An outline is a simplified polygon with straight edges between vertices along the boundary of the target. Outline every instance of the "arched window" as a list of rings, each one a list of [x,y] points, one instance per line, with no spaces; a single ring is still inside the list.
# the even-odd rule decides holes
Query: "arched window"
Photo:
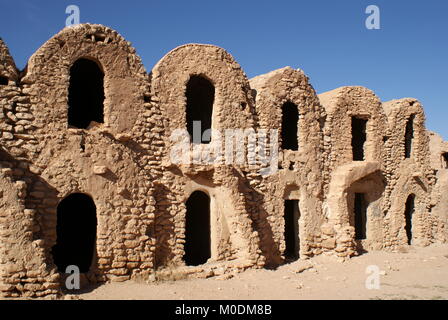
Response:
[[[208,80],[201,76],[193,75],[188,82],[186,90],[186,97],[187,101],[186,110],[187,130],[192,138],[193,143],[198,144],[202,143],[207,144],[211,142],[208,140],[201,140],[205,131],[211,129],[212,123],[213,105],[214,103],[215,89],[212,83]],[[200,130],[194,130],[194,122],[200,122]]]
[[[68,125],[74,127],[81,129],[87,129],[92,121],[99,123],[104,123],[104,74],[96,62],[84,58],[76,61],[72,66],[70,70],[70,80],[68,102]]]
[[[52,251],[54,262],[60,272],[65,272],[67,266],[74,265],[78,267],[82,273],[88,272],[92,264],[96,240],[97,221],[95,204],[92,198],[84,194],[75,193],[70,195],[60,202],[57,208],[57,241]]]
[[[200,191],[194,191],[186,202],[187,213],[186,211],[185,243],[184,248],[185,253],[184,258],[185,263],[190,266],[197,266],[206,263],[211,256],[210,220],[210,199],[208,195]]]
[[[282,107],[282,129],[281,133],[282,143],[282,150],[288,150],[297,151],[299,147],[298,140],[298,127],[299,115],[298,108],[295,104],[290,102],[286,102]]]
[[[405,207],[405,229],[407,237],[408,244],[410,245],[412,242],[413,235],[412,234],[412,229],[413,215],[415,211],[415,195],[411,194],[407,199]]]
[[[414,136],[414,123],[415,115],[411,115],[408,120],[406,124],[405,139],[405,158],[411,158],[413,140]]]

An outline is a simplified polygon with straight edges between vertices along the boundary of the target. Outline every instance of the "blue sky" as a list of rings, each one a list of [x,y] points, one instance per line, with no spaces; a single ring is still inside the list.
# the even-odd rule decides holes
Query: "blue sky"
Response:
[[[311,79],[312,83],[318,94],[345,85],[361,85],[370,88],[384,101],[406,97],[415,97],[424,104],[428,128],[439,133],[448,141],[448,81],[446,77],[448,73],[448,1],[444,0],[326,0],[256,1],[228,0],[224,1],[208,0],[173,1],[169,0],[87,1],[16,0],[12,1],[0,0],[0,35],[6,42],[19,68],[23,68],[31,54],[52,36],[64,27],[67,16],[64,9],[71,4],[78,5],[81,12],[81,22],[101,23],[115,29],[135,46],[148,72],[169,51],[179,45],[192,42],[215,44],[228,50],[242,66],[249,78],[286,66],[303,69]],[[365,26],[366,15],[365,10],[368,5],[377,5],[381,11],[381,30],[368,30]]]

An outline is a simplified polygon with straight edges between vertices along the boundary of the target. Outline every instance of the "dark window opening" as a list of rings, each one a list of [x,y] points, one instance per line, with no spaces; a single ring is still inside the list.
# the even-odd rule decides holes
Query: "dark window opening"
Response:
[[[95,249],[97,224],[96,209],[94,202],[88,195],[75,193],[70,195],[60,202],[57,208],[57,239],[56,244],[52,250],[54,262],[60,272],[65,272],[68,265],[74,265],[79,267],[81,273],[88,272],[92,264]]]
[[[352,143],[353,161],[365,161],[365,154],[364,147],[367,139],[366,128],[367,124],[367,120],[361,119],[356,117],[352,117]]]
[[[442,155],[443,167],[444,169],[448,169],[448,153],[443,153]]]
[[[200,191],[195,191],[189,198],[186,203],[186,208],[187,210],[186,215],[185,242],[184,249],[185,253],[184,258],[186,265],[191,266],[197,266],[206,263],[211,256],[211,246],[210,223],[210,199],[208,195]]]
[[[86,59],[78,59],[73,65],[70,70],[70,79],[68,103],[68,125],[81,129],[87,129],[92,121],[99,123],[104,123],[104,78],[104,74],[99,67],[96,62]]]
[[[411,157],[412,149],[412,144],[414,136],[414,127],[413,129],[414,120],[415,116],[413,114],[408,120],[406,124],[405,139],[405,158],[409,158]]]
[[[367,237],[367,231],[366,233],[367,225],[367,203],[364,194],[360,193],[355,193],[354,205],[355,235],[355,240],[365,240]]]
[[[285,200],[284,205],[284,211],[285,233],[284,232],[285,240],[285,244],[286,246],[284,254],[287,260],[295,260],[299,258],[299,227],[298,223],[300,215],[299,206],[299,200]]]
[[[106,35],[102,34],[95,34],[94,36],[94,40],[97,42],[105,42],[106,38]]]
[[[299,119],[298,106],[290,102],[286,102],[282,107],[282,130],[281,134],[282,142],[282,149],[287,150],[297,151],[299,146],[298,145],[298,123]]]
[[[207,139],[201,140],[205,131],[211,129],[215,89],[212,83],[208,80],[200,76],[192,75],[188,83],[186,91],[187,105],[186,107],[187,129],[194,143],[198,144],[202,143],[207,144],[211,142]],[[200,137],[194,135],[194,122],[199,121],[201,129],[196,131],[196,135],[200,134]]]
[[[86,34],[85,38],[91,40],[95,42],[107,42],[105,41],[107,37],[105,36],[107,35],[99,33],[97,34]]]
[[[407,241],[409,245],[412,243],[412,221],[413,215],[415,211],[415,197],[414,195],[410,195],[407,200],[406,202],[405,209],[405,228],[407,237]]]
[[[4,86],[8,85],[9,80],[8,79],[7,77],[1,76],[0,77],[0,85],[4,85]]]

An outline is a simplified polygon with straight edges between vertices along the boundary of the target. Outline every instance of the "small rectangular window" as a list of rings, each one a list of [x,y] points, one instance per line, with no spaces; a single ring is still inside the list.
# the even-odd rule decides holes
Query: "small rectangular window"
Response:
[[[287,150],[298,151],[299,146],[298,139],[298,129],[299,115],[298,108],[295,104],[290,102],[286,102],[282,107],[282,129],[281,133],[282,143],[282,149]]]
[[[365,161],[365,151],[364,149],[367,138],[366,129],[367,124],[367,120],[361,119],[356,117],[352,117],[352,143],[353,161]]]
[[[4,86],[8,85],[8,81],[9,82],[7,77],[1,76],[0,77],[0,85],[6,85]]]
[[[442,165],[444,169],[448,169],[448,152],[444,153],[442,155]]]
[[[406,124],[405,139],[405,158],[411,158],[412,149],[412,145],[414,136],[414,121],[415,115],[411,115]]]

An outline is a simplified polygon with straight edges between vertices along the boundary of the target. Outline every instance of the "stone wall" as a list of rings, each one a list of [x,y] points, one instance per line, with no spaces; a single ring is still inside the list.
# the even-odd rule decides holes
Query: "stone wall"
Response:
[[[258,121],[258,129],[276,129],[282,132],[282,106],[286,103],[293,103],[299,113],[297,129],[298,150],[290,150],[282,148],[281,134],[279,138],[279,152],[278,171],[274,174],[267,175],[256,181],[255,188],[259,196],[259,203],[263,204],[254,217],[262,236],[261,248],[269,258],[268,263],[279,263],[284,255],[285,245],[284,238],[285,222],[283,218],[284,200],[299,200],[300,217],[299,222],[299,232],[300,256],[307,257],[322,253],[322,240],[320,228],[323,222],[322,211],[323,192],[322,187],[322,179],[324,152],[322,148],[322,134],[320,126],[324,116],[324,111],[308,78],[302,71],[286,67],[252,79],[250,83],[256,94],[256,106]],[[324,241],[323,245],[330,250],[332,246],[331,241]]]
[[[432,189],[435,181],[432,170],[430,168],[429,139],[424,123],[425,119],[424,112],[421,104],[416,99],[402,99],[384,103],[383,106],[388,118],[389,127],[386,145],[387,151],[387,174],[388,182],[385,196],[386,210],[385,220],[388,226],[384,239],[385,247],[394,248],[398,246],[407,244],[407,238],[404,229],[405,222],[404,215],[405,203],[410,195],[415,195],[415,212],[413,216],[413,244],[428,245],[432,240],[432,228],[438,223],[430,213],[430,202]],[[413,133],[411,151],[408,159],[405,153],[406,129],[409,120],[413,122]]]
[[[439,221],[433,229],[433,237],[436,242],[442,243],[447,242],[448,238],[448,142],[444,141],[440,136],[432,132],[428,132],[430,140],[429,144],[430,154],[430,164],[435,176],[435,183],[433,186],[433,190],[431,200],[431,214]]]

